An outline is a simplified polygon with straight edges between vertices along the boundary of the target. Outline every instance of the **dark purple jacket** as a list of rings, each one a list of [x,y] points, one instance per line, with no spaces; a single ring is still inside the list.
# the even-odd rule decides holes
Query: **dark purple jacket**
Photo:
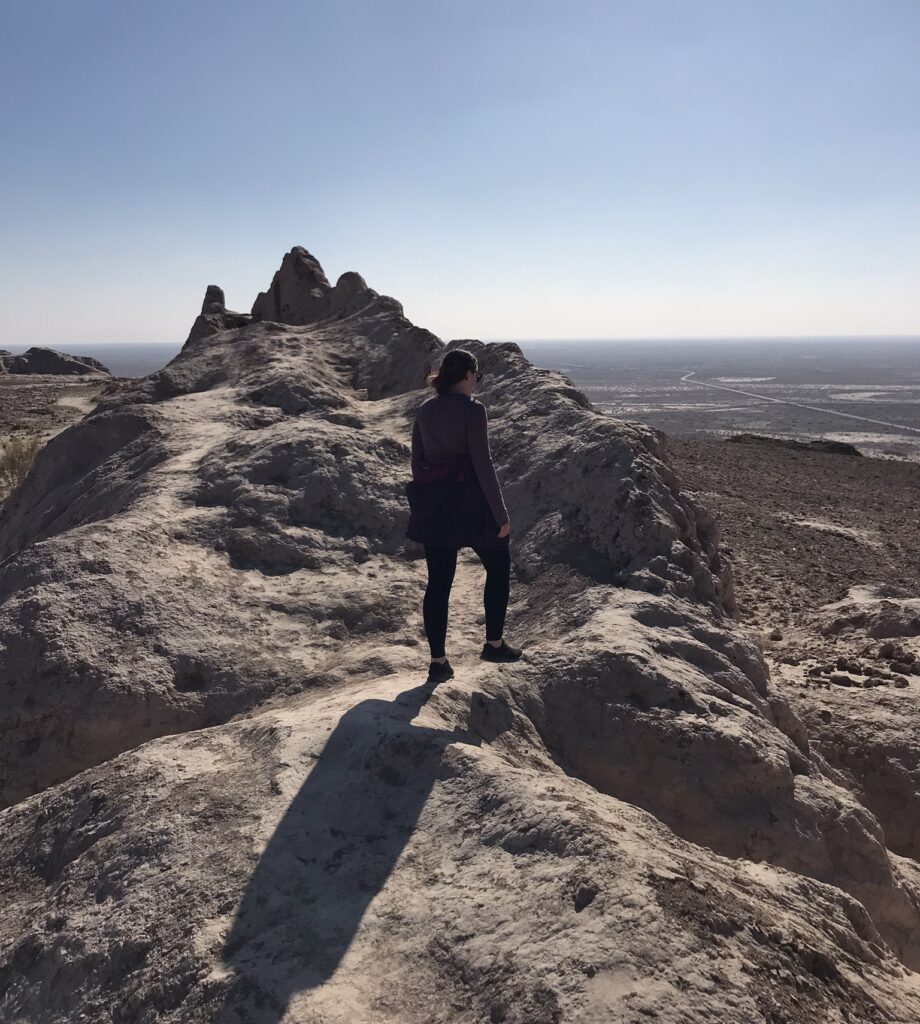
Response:
[[[429,396],[418,408],[412,434],[412,482],[407,489],[411,511],[407,536],[422,543],[464,546],[495,541],[499,527],[510,520],[490,453],[486,408],[478,399],[460,392]]]

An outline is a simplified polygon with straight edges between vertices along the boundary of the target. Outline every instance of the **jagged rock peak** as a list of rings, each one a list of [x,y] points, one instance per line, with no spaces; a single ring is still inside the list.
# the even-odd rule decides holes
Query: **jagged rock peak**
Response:
[[[267,291],[259,294],[252,307],[252,320],[275,322],[298,326],[309,325],[328,318],[340,319],[365,308],[372,303],[385,300],[386,307],[402,314],[402,307],[396,300],[381,296],[368,286],[361,275],[353,271],[343,273],[332,287],[319,261],[303,246],[295,246],[286,254]]]
[[[216,313],[220,313],[226,310],[224,290],[217,285],[211,284],[207,287],[201,310],[201,314]]]
[[[311,323],[327,314],[332,288],[318,260],[302,246],[296,246],[284,256],[281,266],[274,276],[268,290],[259,294],[252,307],[252,319],[300,325]]]
[[[226,307],[224,290],[214,283],[207,286],[200,313],[193,325],[185,344],[187,346],[225,330],[239,328],[249,323],[252,319],[250,315],[229,310]]]

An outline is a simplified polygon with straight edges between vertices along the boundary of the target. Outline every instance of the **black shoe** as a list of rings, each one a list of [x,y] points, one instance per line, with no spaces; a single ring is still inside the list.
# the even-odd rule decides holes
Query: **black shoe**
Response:
[[[522,650],[509,645],[503,640],[501,645],[497,647],[487,642],[484,645],[481,653],[480,658],[484,660],[496,662],[511,662],[519,660],[522,655]]]
[[[429,666],[427,682],[442,682],[454,676],[454,671],[448,660],[443,662],[432,661]]]

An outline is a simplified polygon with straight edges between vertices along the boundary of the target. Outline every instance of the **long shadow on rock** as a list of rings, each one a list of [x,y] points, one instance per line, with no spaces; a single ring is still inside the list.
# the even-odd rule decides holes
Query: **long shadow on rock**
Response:
[[[453,741],[481,742],[465,730],[439,730],[411,724],[434,690],[428,683],[401,693],[392,701],[365,700],[344,714],[329,737],[310,774],[288,808],[267,845],[246,888],[221,956],[235,976],[224,998],[218,1021],[281,1021],[294,994],[321,986],[335,971],[349,947],[372,900],[382,890],[412,833],[438,774],[444,748]]]

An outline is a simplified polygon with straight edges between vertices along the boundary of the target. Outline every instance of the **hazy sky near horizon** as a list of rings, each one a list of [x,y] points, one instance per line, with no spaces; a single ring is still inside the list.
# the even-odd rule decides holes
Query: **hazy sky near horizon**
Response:
[[[0,50],[2,157],[0,161],[0,345],[183,340],[210,282],[224,286],[230,307],[247,311],[290,247],[303,244],[319,259],[332,283],[345,270],[358,270],[377,291],[399,298],[408,317],[444,339],[920,334],[920,0],[568,0],[411,0],[330,2],[162,0],[154,4],[106,0],[5,0]]]

